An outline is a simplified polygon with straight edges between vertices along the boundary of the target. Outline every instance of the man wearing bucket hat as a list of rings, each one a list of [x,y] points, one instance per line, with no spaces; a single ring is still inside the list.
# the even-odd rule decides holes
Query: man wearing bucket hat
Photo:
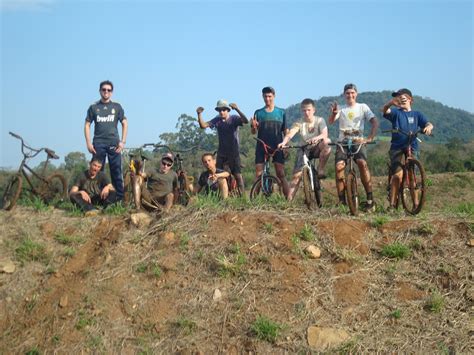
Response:
[[[393,98],[384,105],[381,110],[383,114],[384,118],[388,119],[392,124],[392,129],[399,129],[406,132],[415,132],[420,128],[425,135],[431,135],[433,128],[433,124],[429,122],[421,112],[416,111],[412,111],[411,106],[413,102],[413,97],[412,93],[409,89],[403,88],[391,94]],[[391,180],[390,203],[389,209],[395,209],[395,202],[402,179],[401,161],[403,156],[403,151],[408,142],[408,137],[400,133],[392,133],[391,145],[389,153],[392,178]],[[418,143],[416,139],[412,142],[412,148],[415,155],[418,155]]]
[[[217,103],[215,109],[219,114],[209,121],[205,122],[202,117],[203,107],[199,107],[196,109],[199,124],[201,129],[209,128],[217,130],[219,144],[217,154],[217,159],[216,164],[217,168],[222,169],[227,165],[238,183],[240,191],[244,196],[244,183],[241,171],[239,132],[239,127],[248,123],[248,119],[241,111],[235,103],[228,104],[226,100],[221,99]],[[229,115],[232,109],[236,111],[239,115]]]
[[[166,153],[162,155],[159,169],[151,168],[140,174],[147,182],[147,184],[141,184],[141,196],[144,207],[154,207],[163,206],[163,211],[168,212],[172,207],[174,199],[174,193],[176,192],[178,184],[178,178],[176,173],[172,169],[174,162],[174,157],[172,153]]]

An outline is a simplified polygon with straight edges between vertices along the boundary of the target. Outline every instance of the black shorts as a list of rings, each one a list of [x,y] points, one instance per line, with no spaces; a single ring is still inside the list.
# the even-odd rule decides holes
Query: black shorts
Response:
[[[241,164],[240,157],[239,155],[233,156],[229,156],[219,155],[218,153],[216,160],[216,167],[220,169],[225,170],[225,166],[227,165],[229,167],[230,171],[233,175],[236,174],[240,174],[241,172]]]
[[[341,161],[346,161],[347,159],[347,152],[348,147],[344,147],[343,146],[344,150],[338,145],[337,146],[335,158],[335,162],[336,164]],[[366,161],[367,161],[367,156],[366,147],[364,144],[359,151],[354,157],[356,161],[360,159]],[[360,147],[356,144],[351,147],[351,151],[354,152]]]
[[[398,149],[400,150],[391,150],[389,151],[390,163],[390,174],[392,175],[398,172],[402,169],[402,163],[404,154],[404,150]],[[417,151],[412,151],[413,157],[418,158],[419,156],[419,152]]]
[[[259,142],[256,147],[255,156],[255,164],[263,164],[264,162],[264,157],[265,153],[264,148]],[[273,163],[277,163],[284,164],[285,162],[284,154],[282,150],[279,150],[274,154],[273,159]]]

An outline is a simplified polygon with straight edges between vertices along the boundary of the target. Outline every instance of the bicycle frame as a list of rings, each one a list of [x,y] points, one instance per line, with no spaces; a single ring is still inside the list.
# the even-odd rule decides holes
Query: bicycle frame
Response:
[[[254,137],[255,140],[263,145],[264,151],[264,164],[262,173],[259,178],[261,179],[263,185],[263,181],[264,177],[270,175],[270,158],[271,158],[275,155],[278,150],[279,149],[273,149],[262,140],[258,138]]]

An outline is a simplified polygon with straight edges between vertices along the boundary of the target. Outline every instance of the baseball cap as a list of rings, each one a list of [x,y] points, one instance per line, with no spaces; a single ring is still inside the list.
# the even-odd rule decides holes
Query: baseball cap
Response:
[[[410,90],[406,88],[402,88],[395,92],[392,92],[391,96],[394,97],[396,97],[402,95],[407,95],[411,97],[413,97],[413,96]]]
[[[162,156],[162,160],[167,159],[165,160],[170,160],[173,164],[174,162],[174,157],[172,153],[168,152],[169,153],[164,153]]]

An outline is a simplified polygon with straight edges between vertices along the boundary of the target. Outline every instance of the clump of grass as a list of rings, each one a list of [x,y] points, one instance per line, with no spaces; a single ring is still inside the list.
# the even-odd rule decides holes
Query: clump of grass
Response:
[[[25,353],[27,355],[39,355],[41,354],[37,347],[36,346],[32,348]]]
[[[128,208],[123,204],[121,202],[117,202],[108,206],[105,208],[104,213],[109,215],[118,216],[123,215],[128,212]]]
[[[191,334],[196,330],[197,326],[197,324],[192,320],[185,317],[181,316],[174,322],[174,326],[182,331],[186,334]]]
[[[79,207],[68,200],[64,201],[61,201],[56,207],[65,211],[66,211],[68,216],[73,217],[81,217],[83,214],[83,212]]]
[[[33,195],[29,197],[25,197],[20,200],[21,205],[32,208],[36,211],[39,212],[43,212],[49,210],[49,206],[39,197],[35,195]]]
[[[190,201],[190,203],[189,207],[199,210],[210,210],[208,209],[214,210],[218,208],[222,200],[221,199],[216,193],[211,193],[207,194],[199,194],[194,198]]]
[[[315,239],[315,235],[311,226],[311,225],[305,223],[305,224],[301,230],[294,234],[292,235],[295,237],[305,241],[311,241]]]
[[[411,255],[411,251],[410,247],[404,244],[396,242],[388,245],[386,245],[383,247],[381,252],[383,256],[390,258],[400,259],[404,259],[409,257]]]
[[[163,272],[160,266],[154,261],[152,261],[147,263],[143,262],[138,264],[135,269],[136,272],[145,274],[145,273],[149,276],[156,277],[154,278],[159,278],[162,276]]]
[[[431,294],[426,304],[426,309],[434,313],[440,313],[444,307],[445,301],[443,297],[439,292],[440,291],[434,290]]]
[[[392,312],[391,312],[389,316],[392,318],[396,319],[400,319],[401,317],[401,311],[398,309],[397,309]]]
[[[263,226],[263,231],[268,234],[272,234],[274,231],[274,227],[272,223],[270,222],[268,223],[264,223]]]
[[[189,233],[185,232],[183,232],[182,234],[181,232],[179,239],[179,243],[181,251],[185,251],[188,250],[189,242],[191,238],[190,239]]]
[[[263,316],[259,316],[251,326],[251,331],[258,339],[270,342],[270,343],[274,343],[279,335],[284,326],[275,322],[268,318]]]
[[[422,250],[423,248],[422,240],[420,238],[416,238],[412,240],[411,240],[409,244],[410,248],[416,250]]]
[[[58,243],[65,245],[73,245],[80,244],[84,242],[84,239],[78,236],[72,236],[68,235],[63,232],[59,232],[61,233],[57,233],[54,238]]]
[[[431,235],[435,233],[435,227],[432,225],[428,223],[424,223],[416,229],[416,232],[421,235]]]
[[[37,261],[45,263],[49,262],[49,256],[44,245],[38,242],[33,241],[30,237],[24,237],[21,242],[19,246],[15,250],[15,254],[19,261],[23,263],[29,261]]]
[[[63,255],[68,258],[71,257],[72,257],[76,254],[76,250],[72,247],[66,247],[63,252]]]
[[[378,216],[374,218],[371,222],[371,226],[375,228],[381,227],[389,221],[388,217],[381,215],[383,216]]]
[[[219,255],[216,259],[217,267],[217,271],[218,275],[222,277],[235,276],[241,275],[243,271],[243,267],[247,262],[246,255],[242,252],[239,244],[235,244],[229,248],[230,255]]]
[[[474,202],[464,202],[454,206],[453,206],[449,208],[449,211],[455,213],[469,216],[473,216],[474,214]]]

